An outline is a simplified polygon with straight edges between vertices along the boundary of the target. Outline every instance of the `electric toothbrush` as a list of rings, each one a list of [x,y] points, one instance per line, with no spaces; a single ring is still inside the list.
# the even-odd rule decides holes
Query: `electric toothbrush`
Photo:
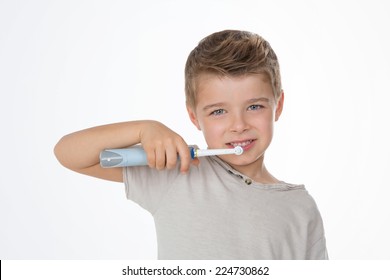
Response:
[[[100,165],[104,168],[122,167],[131,166],[142,166],[147,165],[147,158],[146,154],[144,150],[141,145],[137,145],[129,148],[119,149],[109,149],[103,150],[100,154]],[[241,146],[237,146],[231,149],[199,149],[195,147],[190,146],[189,148],[192,159],[199,157],[207,156],[222,155],[226,155],[230,154],[241,155],[244,151]]]

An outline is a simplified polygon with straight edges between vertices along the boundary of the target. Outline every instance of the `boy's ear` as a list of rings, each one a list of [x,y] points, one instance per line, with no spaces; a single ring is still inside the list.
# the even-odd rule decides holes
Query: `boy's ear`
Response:
[[[199,130],[201,130],[199,123],[197,119],[196,114],[193,109],[192,107],[187,104],[187,106],[186,104],[188,114],[191,121],[197,128]]]
[[[277,105],[275,113],[275,121],[279,121],[278,120],[283,110],[284,100],[284,91],[281,91],[281,94],[277,103]]]

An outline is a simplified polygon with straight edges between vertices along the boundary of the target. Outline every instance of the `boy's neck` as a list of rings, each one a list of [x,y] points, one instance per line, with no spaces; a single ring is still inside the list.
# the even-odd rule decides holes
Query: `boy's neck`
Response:
[[[245,166],[237,166],[233,165],[232,167],[239,172],[244,175],[247,176],[256,182],[264,184],[271,184],[280,183],[280,181],[273,176],[267,169],[265,166],[264,161],[264,156],[260,157],[257,161]]]

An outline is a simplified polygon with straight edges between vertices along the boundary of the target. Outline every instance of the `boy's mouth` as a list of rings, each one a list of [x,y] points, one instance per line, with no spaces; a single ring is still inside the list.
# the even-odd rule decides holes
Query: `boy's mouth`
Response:
[[[243,148],[245,150],[246,148],[250,148],[251,144],[256,140],[252,139],[249,139],[251,140],[240,141],[227,143],[227,145],[228,145],[234,148],[235,147],[239,146]]]

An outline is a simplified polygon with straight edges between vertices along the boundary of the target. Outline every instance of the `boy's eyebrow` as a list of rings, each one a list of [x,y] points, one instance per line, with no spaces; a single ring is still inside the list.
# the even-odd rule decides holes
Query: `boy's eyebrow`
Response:
[[[270,102],[270,99],[265,97],[259,97],[261,98],[256,98],[250,99],[246,102],[249,103],[253,103],[261,101],[262,102]]]
[[[212,108],[217,107],[221,107],[225,105],[225,103],[213,103],[215,104],[210,104],[205,106],[204,108],[203,106],[203,111],[206,111]]]
[[[270,99],[265,97],[261,97],[259,98],[253,98],[246,101],[246,103],[266,102],[269,103],[270,101]],[[215,103],[207,105],[204,108],[203,106],[203,111],[206,111],[212,108],[218,107],[222,107],[227,104],[225,103],[221,102],[219,103]]]

